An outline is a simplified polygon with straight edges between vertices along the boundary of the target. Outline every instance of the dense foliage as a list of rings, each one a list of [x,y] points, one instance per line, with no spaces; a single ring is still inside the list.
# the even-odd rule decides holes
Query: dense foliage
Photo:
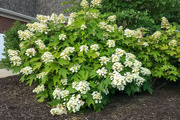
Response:
[[[160,25],[161,19],[162,17],[166,16],[167,19],[171,22],[176,22],[180,24],[180,1],[178,0],[100,0],[98,1],[102,1],[102,3],[100,7],[100,12],[106,16],[108,17],[110,15],[116,15],[117,17],[116,22],[117,20],[117,24],[131,29],[143,27],[147,28],[147,27],[152,31],[156,30],[160,30],[159,23]],[[82,1],[76,0],[70,0],[62,2],[62,5],[67,4],[73,4],[73,7],[70,8],[64,11],[65,12],[69,11],[74,12],[79,10],[80,8],[81,10],[80,2]],[[92,0],[86,0],[89,2]]]
[[[116,19],[116,15],[109,16],[106,20],[95,7],[101,4],[95,0],[91,2],[92,7],[89,7],[89,3],[85,0],[81,1],[82,10],[77,13],[71,13],[66,25],[64,24],[66,21],[63,14],[58,15],[52,13],[51,17],[41,15],[37,15],[38,22],[30,23],[27,24],[28,29],[23,31],[19,29],[18,33],[21,40],[20,46],[21,50],[8,50],[14,72],[19,72],[23,75],[19,81],[23,82],[27,79],[27,84],[31,85],[34,82],[39,85],[32,91],[38,94],[39,102],[42,102],[46,99],[51,107],[57,107],[51,109],[51,114],[56,115],[66,114],[68,112],[77,112],[87,107],[93,107],[96,111],[100,111],[109,100],[109,96],[117,90],[128,94],[132,94],[136,92],[141,92],[147,90],[152,94],[149,81],[151,78],[151,72],[146,68],[142,67],[142,63],[136,59],[136,56],[131,53],[131,49],[122,50],[127,47],[121,46],[123,37],[124,39],[129,39],[129,37],[125,37],[122,33],[122,27],[118,27],[115,23]],[[138,33],[138,31],[134,31],[136,36],[142,37]],[[137,39],[134,36],[133,39]]]
[[[18,33],[16,33],[20,30],[25,30],[26,28],[26,26],[21,24],[21,23],[17,21],[15,22],[14,23],[14,24],[12,28],[7,31],[6,31],[2,34],[4,34],[4,52],[1,54],[6,57],[2,59],[3,68],[4,67],[7,69],[11,69],[11,65],[9,56],[8,55],[8,50],[11,49],[16,50],[20,50],[19,43],[20,43],[20,39]]]

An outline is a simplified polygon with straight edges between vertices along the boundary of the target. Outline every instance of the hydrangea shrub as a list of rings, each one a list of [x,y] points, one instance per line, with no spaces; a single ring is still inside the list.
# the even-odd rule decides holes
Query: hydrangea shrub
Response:
[[[11,58],[12,65],[14,72],[19,72],[23,75],[19,81],[23,82],[27,79],[27,84],[31,85],[33,82],[39,85],[32,91],[37,94],[38,100],[39,102],[48,101],[48,105],[52,107],[50,111],[52,115],[59,115],[73,112],[74,113],[86,108],[87,107],[93,107],[96,111],[100,111],[109,100],[109,96],[117,90],[129,94],[147,90],[151,93],[150,83],[147,80],[151,79],[151,74],[150,70],[142,66],[141,62],[137,60],[135,55],[130,52],[130,50],[125,50],[119,45],[122,36],[121,33],[122,28],[115,25],[116,15],[110,16],[106,20],[103,17],[95,7],[100,5],[100,2],[92,1],[89,8],[89,3],[85,0],[81,1],[82,10],[77,13],[71,13],[70,17],[67,21],[63,14],[57,15],[53,13],[50,17],[41,15],[37,15],[38,22],[30,23],[27,24],[28,29],[23,31],[18,31],[21,41],[20,45],[21,51],[13,50],[9,50],[9,55]]]

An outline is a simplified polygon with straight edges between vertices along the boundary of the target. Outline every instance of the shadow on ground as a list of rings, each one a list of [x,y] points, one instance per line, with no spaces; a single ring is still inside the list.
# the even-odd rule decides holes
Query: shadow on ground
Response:
[[[102,111],[97,113],[92,110],[88,109],[86,113],[80,114],[70,114],[58,116],[52,116],[50,113],[50,108],[47,107],[45,103],[38,103],[35,96],[32,91],[35,86],[30,87],[25,85],[25,83],[19,83],[19,77],[15,76],[12,76],[4,78],[0,78],[0,120],[121,120],[125,119],[130,120],[143,120],[141,119],[150,120],[163,120],[161,119],[170,120],[180,120],[180,83],[169,83],[165,85],[158,89],[156,87],[152,95],[146,93],[136,94],[132,96],[125,95],[118,93],[111,97],[110,103],[106,105]],[[158,86],[162,83],[160,82],[155,85]]]

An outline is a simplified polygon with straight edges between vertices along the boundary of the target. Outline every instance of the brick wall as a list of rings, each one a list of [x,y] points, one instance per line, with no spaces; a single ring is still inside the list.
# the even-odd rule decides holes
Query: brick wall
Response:
[[[8,30],[12,27],[14,22],[15,22],[15,20],[3,17],[0,16],[0,33],[4,33],[3,32]],[[21,22],[19,23],[25,24],[25,22]]]

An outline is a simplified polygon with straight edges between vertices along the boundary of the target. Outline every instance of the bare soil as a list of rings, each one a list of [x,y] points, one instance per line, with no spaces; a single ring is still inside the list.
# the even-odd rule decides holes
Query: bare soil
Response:
[[[38,103],[35,96],[32,91],[35,87],[34,85],[30,87],[25,85],[25,83],[20,83],[19,80],[20,77],[16,76],[12,76],[4,78],[0,78],[0,120],[180,120],[180,82],[170,82],[160,88],[159,87],[164,81],[159,80],[155,85],[154,91],[152,95],[146,92],[137,94],[130,96],[124,94],[118,93],[111,97],[109,104],[105,105],[104,109],[100,112],[96,112],[90,109],[82,114],[70,114],[58,116],[53,116],[49,113],[50,109],[45,103]]]

